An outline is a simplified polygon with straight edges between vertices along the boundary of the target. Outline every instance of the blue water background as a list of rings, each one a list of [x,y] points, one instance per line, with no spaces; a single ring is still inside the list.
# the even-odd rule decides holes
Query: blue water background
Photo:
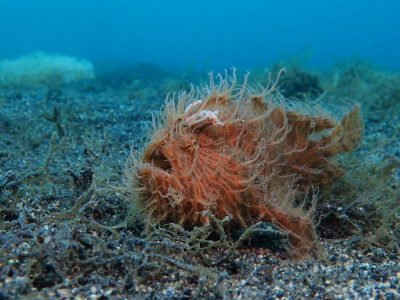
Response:
[[[375,1],[365,0],[340,0],[332,1],[310,0],[265,1],[209,0],[196,1],[182,0],[173,1],[83,0],[0,0],[0,58],[13,58],[36,51],[69,55],[85,58],[94,61],[113,61],[122,64],[149,62],[165,66],[187,67],[191,64],[197,69],[213,70],[235,66],[242,69],[250,69],[256,66],[266,66],[279,59],[300,56],[312,66],[322,67],[356,55],[369,59],[374,63],[392,69],[400,69],[400,0]]]

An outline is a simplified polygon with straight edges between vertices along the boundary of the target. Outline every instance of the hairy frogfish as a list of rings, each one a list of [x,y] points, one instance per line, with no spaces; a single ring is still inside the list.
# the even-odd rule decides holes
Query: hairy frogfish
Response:
[[[231,224],[245,228],[254,222],[263,221],[270,222],[287,234],[288,246],[294,257],[301,258],[315,255],[319,248],[313,219],[317,197],[306,197],[311,191],[330,184],[341,175],[342,169],[330,160],[336,154],[354,149],[362,136],[363,123],[359,105],[349,107],[338,116],[318,106],[308,106],[301,102],[285,99],[276,89],[283,68],[274,82],[270,74],[267,86],[249,85],[247,74],[242,84],[238,85],[234,69],[231,77],[218,75],[216,81],[211,73],[209,85],[181,92],[176,96],[168,96],[159,116],[153,119],[153,127],[149,133],[149,143],[140,153],[132,152],[124,171],[127,186],[138,195],[135,199],[142,215],[153,222],[168,223],[173,222],[189,228],[203,225],[209,221],[209,216],[199,212],[208,211],[221,219],[228,216]]]

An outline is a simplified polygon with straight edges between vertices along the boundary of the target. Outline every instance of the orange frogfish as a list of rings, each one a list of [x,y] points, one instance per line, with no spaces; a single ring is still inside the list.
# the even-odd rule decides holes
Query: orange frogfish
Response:
[[[177,99],[168,96],[159,116],[153,120],[153,129],[149,132],[150,141],[141,153],[132,152],[124,170],[127,186],[138,195],[135,199],[143,215],[149,220],[162,223],[173,222],[188,228],[203,225],[209,221],[209,216],[198,212],[208,211],[221,220],[228,216],[231,224],[245,227],[258,221],[272,222],[278,229],[287,233],[288,245],[294,257],[301,258],[315,255],[319,246],[313,222],[316,197],[307,197],[308,192],[329,184],[342,173],[342,169],[329,160],[336,154],[354,149],[362,136],[363,123],[359,105],[350,108],[339,117],[320,107],[310,107],[300,102],[286,99],[276,89],[283,68],[274,82],[270,77],[267,87],[250,85],[246,74],[242,85],[238,85],[234,69],[232,76],[217,76],[218,84],[210,73],[210,85],[179,92]]]

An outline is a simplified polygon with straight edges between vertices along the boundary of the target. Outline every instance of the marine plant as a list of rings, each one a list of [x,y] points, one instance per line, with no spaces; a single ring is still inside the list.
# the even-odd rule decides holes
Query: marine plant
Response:
[[[95,73],[94,68],[91,62],[86,60],[81,60],[74,57],[59,55],[52,55],[41,52],[35,52],[18,58],[14,60],[0,60],[0,87],[17,88],[23,88],[34,89],[46,86],[51,88],[55,88],[63,85],[86,80],[91,80],[95,79]]]
[[[157,118],[153,118],[153,128],[149,133],[150,141],[140,154],[132,150],[124,171],[127,186],[136,194],[134,201],[134,210],[152,222],[175,223],[190,228],[210,223],[209,215],[199,213],[208,210],[219,219],[230,218],[229,226],[240,226],[244,228],[258,221],[269,221],[288,236],[288,247],[294,258],[319,255],[320,251],[313,220],[313,216],[317,199],[315,195],[318,188],[328,185],[341,175],[342,169],[330,159],[337,154],[354,149],[362,135],[363,124],[359,105],[355,105],[340,117],[318,106],[310,107],[299,102],[286,99],[277,91],[278,79],[286,69],[282,69],[274,82],[270,76],[267,87],[248,84],[248,74],[244,78],[244,83],[238,86],[234,69],[231,77],[218,75],[219,83],[215,83],[213,75],[209,74],[210,84],[196,89],[192,87],[190,91],[181,91],[176,102],[175,95],[167,97],[165,105]]]

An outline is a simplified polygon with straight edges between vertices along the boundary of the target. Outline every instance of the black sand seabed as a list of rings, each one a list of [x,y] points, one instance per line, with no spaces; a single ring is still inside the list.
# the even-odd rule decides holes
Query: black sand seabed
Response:
[[[125,190],[120,190],[123,169],[131,147],[139,148],[146,144],[146,126],[151,122],[151,114],[158,112],[168,93],[190,87],[190,83],[207,83],[207,75],[190,72],[173,73],[148,64],[99,76],[97,80],[60,87],[20,88],[5,87],[0,90],[0,245],[0,299],[277,299],[400,299],[399,224],[400,141],[399,132],[400,73],[377,70],[364,61],[354,60],[335,67],[324,75],[313,74],[297,66],[289,67],[287,77],[281,80],[281,91],[287,98],[292,96],[311,103],[316,102],[326,107],[345,103],[350,99],[361,103],[365,120],[364,138],[357,150],[339,157],[347,172],[331,189],[320,191],[316,218],[319,223],[317,228],[328,262],[308,261],[292,262],[283,248],[284,238],[271,229],[270,224],[262,224],[263,230],[245,241],[227,260],[223,260],[236,242],[240,232],[222,242],[207,250],[207,242],[196,244],[203,233],[177,232],[168,227],[155,229],[145,236],[142,223],[122,226],[130,212]],[[267,77],[256,70],[250,82],[262,82]]]

